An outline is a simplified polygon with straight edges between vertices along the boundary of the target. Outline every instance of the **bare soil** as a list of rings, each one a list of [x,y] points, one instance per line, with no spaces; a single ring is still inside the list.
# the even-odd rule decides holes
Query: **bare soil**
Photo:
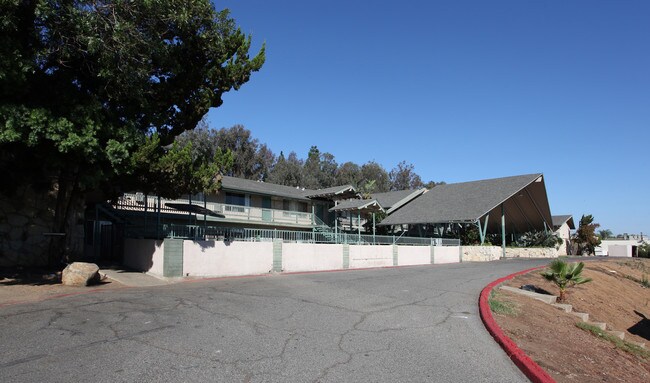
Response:
[[[111,289],[123,287],[121,284],[113,280],[105,279],[100,283],[96,285],[81,287],[68,286],[61,284],[61,272],[57,270],[44,269],[0,268],[0,306],[11,304],[31,302],[39,301],[53,297],[107,289]]]
[[[558,382],[650,382],[650,359],[623,351],[615,347],[613,343],[575,326],[579,318],[539,301],[502,290],[495,290],[498,300],[511,302],[515,307],[516,315],[494,314],[496,321],[510,338]],[[572,305],[575,312],[589,313],[589,322],[606,322],[609,329],[624,331],[626,341],[646,344],[646,350],[650,350],[650,289],[641,286],[643,275],[650,276],[650,259],[628,259],[586,262],[584,276],[593,278],[592,282],[570,288],[567,303]],[[559,294],[558,287],[542,278],[539,269],[504,283],[515,288],[530,283],[555,295]]]

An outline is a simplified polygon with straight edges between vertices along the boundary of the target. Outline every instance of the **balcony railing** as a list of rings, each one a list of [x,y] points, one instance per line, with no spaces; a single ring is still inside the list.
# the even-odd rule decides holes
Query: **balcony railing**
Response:
[[[256,223],[295,225],[307,227],[312,227],[314,222],[311,213],[290,211],[217,203],[211,202],[206,202],[205,207],[210,210],[224,215],[227,220]],[[190,204],[190,199],[168,199],[160,198],[160,202],[157,196],[145,196],[142,194],[130,193],[126,193],[116,201],[113,207],[120,210],[159,212],[169,214],[183,215],[187,216],[189,213],[166,206],[165,203],[171,203]],[[192,204],[199,206],[204,207],[203,201],[192,200]],[[213,219],[208,216],[208,220]]]
[[[163,237],[199,240],[214,240],[260,242],[267,242],[280,239],[284,242],[339,244],[382,245],[443,246],[460,246],[460,240],[451,238],[430,238],[395,236],[369,235],[362,234],[321,232],[244,228],[235,228],[211,226],[170,224],[161,226],[160,231]]]

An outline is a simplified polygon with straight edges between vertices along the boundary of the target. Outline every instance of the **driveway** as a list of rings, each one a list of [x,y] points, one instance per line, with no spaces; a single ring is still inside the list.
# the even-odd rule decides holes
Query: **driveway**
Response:
[[[488,263],[472,263],[212,280],[155,287],[116,290],[0,308],[0,381],[43,382],[153,382],[162,381],[205,382],[521,382],[527,380],[492,339],[483,326],[478,314],[477,303],[479,292],[490,281],[513,272],[548,263],[548,260],[510,260]]]

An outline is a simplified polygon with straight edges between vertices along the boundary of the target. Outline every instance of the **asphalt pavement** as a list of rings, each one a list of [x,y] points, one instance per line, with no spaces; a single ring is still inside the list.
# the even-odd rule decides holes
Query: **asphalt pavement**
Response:
[[[486,331],[479,317],[477,303],[480,290],[491,281],[519,270],[546,264],[549,260],[507,260],[487,263],[472,263],[223,279],[114,290],[0,308],[0,381],[5,382],[318,382],[526,382],[526,378],[514,365]]]

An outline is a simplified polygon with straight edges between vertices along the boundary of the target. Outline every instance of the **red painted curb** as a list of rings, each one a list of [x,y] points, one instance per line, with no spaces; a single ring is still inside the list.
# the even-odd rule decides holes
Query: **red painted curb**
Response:
[[[554,379],[536,363],[507,336],[501,329],[493,318],[488,302],[489,296],[493,288],[505,281],[509,280],[518,275],[524,274],[531,271],[544,268],[544,266],[521,271],[496,280],[487,285],[482,291],[479,298],[479,310],[481,318],[487,330],[520,370],[534,383],[555,383]]]

